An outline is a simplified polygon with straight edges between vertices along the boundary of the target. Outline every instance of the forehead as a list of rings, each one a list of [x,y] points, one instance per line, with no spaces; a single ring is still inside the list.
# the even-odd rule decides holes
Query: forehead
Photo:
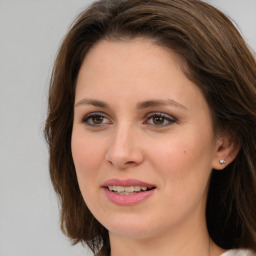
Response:
[[[91,47],[85,57],[84,62],[87,62],[88,60],[92,61],[92,58],[96,60],[102,60],[113,57],[113,53],[120,54],[118,58],[126,57],[126,59],[133,58],[133,61],[137,61],[135,57],[137,56],[137,60],[141,61],[140,57],[142,56],[150,58],[160,56],[158,57],[168,56],[171,58],[175,58],[175,61],[180,64],[181,57],[173,51],[168,47],[159,43],[159,42],[152,38],[144,37],[138,37],[130,39],[129,38],[123,39],[111,39],[109,40],[103,39],[99,41]]]
[[[198,87],[185,76],[180,66],[181,61],[178,56],[169,50],[161,46],[157,45],[151,40],[143,38],[138,38],[134,40],[124,41],[112,41],[102,40],[92,47],[86,56],[80,69],[77,81],[76,96],[76,102],[84,97],[110,101],[118,99],[128,103],[128,97],[132,97],[136,101],[144,101],[157,98],[159,99],[176,98],[175,100],[184,105],[182,102],[190,98],[191,105],[199,97],[203,97]]]
[[[150,79],[154,76],[158,76],[159,81],[169,74],[169,77],[173,79],[184,76],[184,75],[180,67],[181,62],[179,57],[168,49],[164,47],[155,44],[152,40],[144,38],[136,38],[136,39],[125,41],[113,41],[101,40],[90,49],[85,58],[80,69],[78,77],[78,85],[82,78],[83,79],[89,78],[94,82],[103,78],[112,80],[124,78],[126,80],[121,84],[130,84],[141,80],[139,78]],[[172,74],[169,73],[173,70]],[[97,75],[93,74],[97,72]]]

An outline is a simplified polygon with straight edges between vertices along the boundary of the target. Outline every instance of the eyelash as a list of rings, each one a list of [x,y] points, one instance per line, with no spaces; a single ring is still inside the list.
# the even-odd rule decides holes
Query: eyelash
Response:
[[[176,119],[166,114],[157,112],[153,112],[155,113],[150,113],[145,117],[146,119],[147,120],[143,122],[143,124],[147,124],[147,123],[152,126],[159,128],[166,127],[171,125],[177,121]],[[104,113],[100,112],[94,112],[87,115],[81,119],[81,123],[83,123],[91,127],[102,127],[102,126],[110,123],[111,125],[111,122],[107,116]],[[158,125],[153,123],[149,123],[149,119],[150,120],[154,118],[160,118],[166,124],[160,124]],[[94,118],[96,118],[107,119],[108,121],[104,123],[96,124],[91,120]],[[167,121],[167,125],[166,123]]]

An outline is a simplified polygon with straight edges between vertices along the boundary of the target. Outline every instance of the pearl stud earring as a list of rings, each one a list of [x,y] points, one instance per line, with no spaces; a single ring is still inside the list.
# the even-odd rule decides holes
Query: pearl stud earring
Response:
[[[220,160],[219,161],[220,164],[225,164],[227,162],[223,159],[222,159]]]

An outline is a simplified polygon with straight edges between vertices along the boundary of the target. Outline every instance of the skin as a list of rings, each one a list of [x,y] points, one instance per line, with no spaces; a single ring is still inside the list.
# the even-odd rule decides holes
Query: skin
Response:
[[[75,99],[73,131],[72,136],[72,153],[81,192],[86,203],[92,213],[109,231],[112,256],[123,255],[163,255],[196,255],[219,255],[224,251],[211,241],[206,228],[205,211],[209,180],[212,168],[219,169],[225,168],[218,161],[224,158],[228,164],[233,158],[232,143],[224,136],[214,136],[209,108],[199,88],[185,77],[179,65],[179,59],[175,54],[162,47],[156,45],[148,39],[139,38],[133,40],[118,42],[101,41],[94,46],[85,57],[78,76]],[[151,196],[139,204],[130,206],[119,206],[108,200],[101,186],[106,181],[113,178],[124,179],[136,179],[156,185],[156,189]],[[150,100],[168,101],[168,104],[158,104],[138,107],[139,104]],[[166,118],[155,118],[153,113],[163,113]],[[102,101],[107,107],[90,100]],[[94,117],[87,116],[94,112]]]

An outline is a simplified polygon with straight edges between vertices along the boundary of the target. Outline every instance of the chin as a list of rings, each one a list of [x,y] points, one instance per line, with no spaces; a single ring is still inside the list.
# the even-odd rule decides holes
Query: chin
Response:
[[[130,219],[126,218],[127,219],[118,217],[120,218],[115,218],[110,221],[106,221],[106,222],[102,224],[107,228],[110,233],[116,236],[131,238],[140,239],[145,238],[149,238],[151,233],[155,230],[156,231],[152,225],[152,222],[142,221],[141,217],[140,219],[132,217]]]
[[[127,227],[114,227],[111,229],[109,229],[109,233],[114,235],[117,236],[129,238],[136,239],[145,239],[151,237],[151,233],[149,229],[148,228],[134,227],[129,227],[125,226]]]

